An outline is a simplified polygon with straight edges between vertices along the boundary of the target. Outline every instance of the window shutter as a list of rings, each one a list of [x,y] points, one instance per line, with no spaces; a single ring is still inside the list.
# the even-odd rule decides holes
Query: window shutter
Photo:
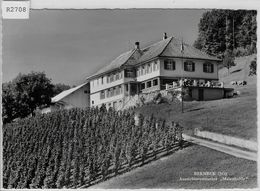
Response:
[[[187,71],[187,67],[186,69],[187,64],[188,63],[184,62],[184,70]]]
[[[214,73],[214,64],[211,64],[211,73]]]
[[[164,60],[164,69],[167,69],[167,62],[168,61]]]
[[[192,71],[195,71],[195,63],[192,62]]]
[[[172,65],[172,70],[175,70],[175,62],[173,60]]]

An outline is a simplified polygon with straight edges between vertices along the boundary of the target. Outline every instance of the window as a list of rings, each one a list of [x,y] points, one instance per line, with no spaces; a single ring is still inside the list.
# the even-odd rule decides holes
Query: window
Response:
[[[99,77],[97,80],[97,85],[99,85]]]
[[[175,70],[175,61],[173,60],[164,60],[164,69],[167,70]]]
[[[128,92],[128,84],[125,84],[125,91]]]
[[[151,81],[148,81],[147,84],[147,88],[150,88],[151,86]]]
[[[146,67],[144,66],[142,66],[143,75],[147,74],[146,73]]]
[[[115,93],[114,88],[111,88],[111,97],[115,95]]]
[[[213,73],[214,71],[214,65],[213,64],[209,62],[205,62],[203,65],[203,72],[208,73]]]
[[[122,94],[122,86],[120,84],[119,89],[119,94]]]
[[[150,73],[148,71],[148,65],[145,65],[145,74],[146,74]]]
[[[132,70],[125,70],[125,76],[126,78],[130,77],[134,77],[134,74]]]
[[[113,108],[116,108],[117,106],[117,102],[113,102]]]
[[[141,86],[141,90],[144,89],[145,89],[145,83],[142,83]]]
[[[107,83],[109,83],[110,76],[108,74],[107,79]]]
[[[94,104],[94,100],[92,100],[92,104]]]
[[[140,76],[140,67],[138,67],[137,70],[137,76]]]
[[[148,64],[147,67],[147,73],[151,73],[152,71],[152,69],[151,64]]]
[[[101,83],[102,85],[104,81],[104,77],[102,75],[101,79]]]
[[[158,63],[156,62],[154,62],[153,68],[154,66],[153,70],[155,71],[158,70]]]
[[[153,82],[153,86],[157,86],[158,84],[158,79],[154,79]]]
[[[105,97],[105,91],[101,91],[100,94],[100,99],[104,99]]]
[[[109,88],[106,92],[106,97],[110,97],[110,90]]]
[[[184,64],[184,70],[187,71],[191,72],[195,71],[195,63],[191,61],[185,61]]]
[[[114,80],[114,75],[112,75],[114,74],[110,75],[110,82],[113,82]]]
[[[120,94],[119,91],[119,87],[118,85],[115,89],[115,95],[119,95]]]

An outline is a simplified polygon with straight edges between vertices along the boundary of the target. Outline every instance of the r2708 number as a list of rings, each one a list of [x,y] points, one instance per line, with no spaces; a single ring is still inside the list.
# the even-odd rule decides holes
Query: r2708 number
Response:
[[[6,12],[26,12],[26,7],[6,7]]]

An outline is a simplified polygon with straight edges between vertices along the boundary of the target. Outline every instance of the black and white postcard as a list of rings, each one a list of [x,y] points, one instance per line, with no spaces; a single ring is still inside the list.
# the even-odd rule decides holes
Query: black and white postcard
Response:
[[[230,3],[221,7],[215,3],[211,6],[203,1],[187,1],[186,6],[177,5],[179,1],[134,1],[129,4],[113,0],[109,1],[47,1],[35,0],[11,1],[2,1],[2,85],[1,170],[0,188],[9,189],[175,189],[258,189],[257,90],[257,69],[257,54],[258,6],[254,0],[241,4]]]

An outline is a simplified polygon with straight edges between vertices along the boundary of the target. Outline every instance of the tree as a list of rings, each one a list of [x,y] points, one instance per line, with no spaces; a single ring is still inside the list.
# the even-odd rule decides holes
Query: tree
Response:
[[[8,123],[10,122],[17,117],[18,117],[19,114],[18,113],[16,110],[18,107],[18,105],[16,101],[14,92],[14,88],[11,82],[7,82],[9,83],[3,83],[3,87],[2,85],[3,91],[2,97],[3,111],[3,123]]]
[[[32,72],[28,74],[20,74],[11,82],[3,84],[3,109],[4,123],[9,122],[18,117],[22,118],[28,116],[29,114],[34,115],[34,110],[38,107],[49,105],[51,101],[51,97],[53,96],[53,86],[50,79],[46,77],[45,72]]]
[[[228,75],[229,73],[229,69],[233,66],[235,66],[234,57],[234,55],[232,51],[228,50],[227,50],[224,55],[223,64],[223,66],[227,68],[228,70]]]
[[[53,94],[54,96],[57,95],[63,91],[67,90],[71,88],[69,85],[64,85],[66,84],[57,83],[59,84],[54,84],[53,89]]]
[[[250,10],[219,10],[215,9],[215,10],[208,11],[203,14],[198,26],[199,30],[199,34],[197,38],[194,43],[194,47],[204,51],[211,55],[222,57],[226,50],[234,50],[242,48],[246,50],[247,54],[248,55],[256,52],[256,11]]]

